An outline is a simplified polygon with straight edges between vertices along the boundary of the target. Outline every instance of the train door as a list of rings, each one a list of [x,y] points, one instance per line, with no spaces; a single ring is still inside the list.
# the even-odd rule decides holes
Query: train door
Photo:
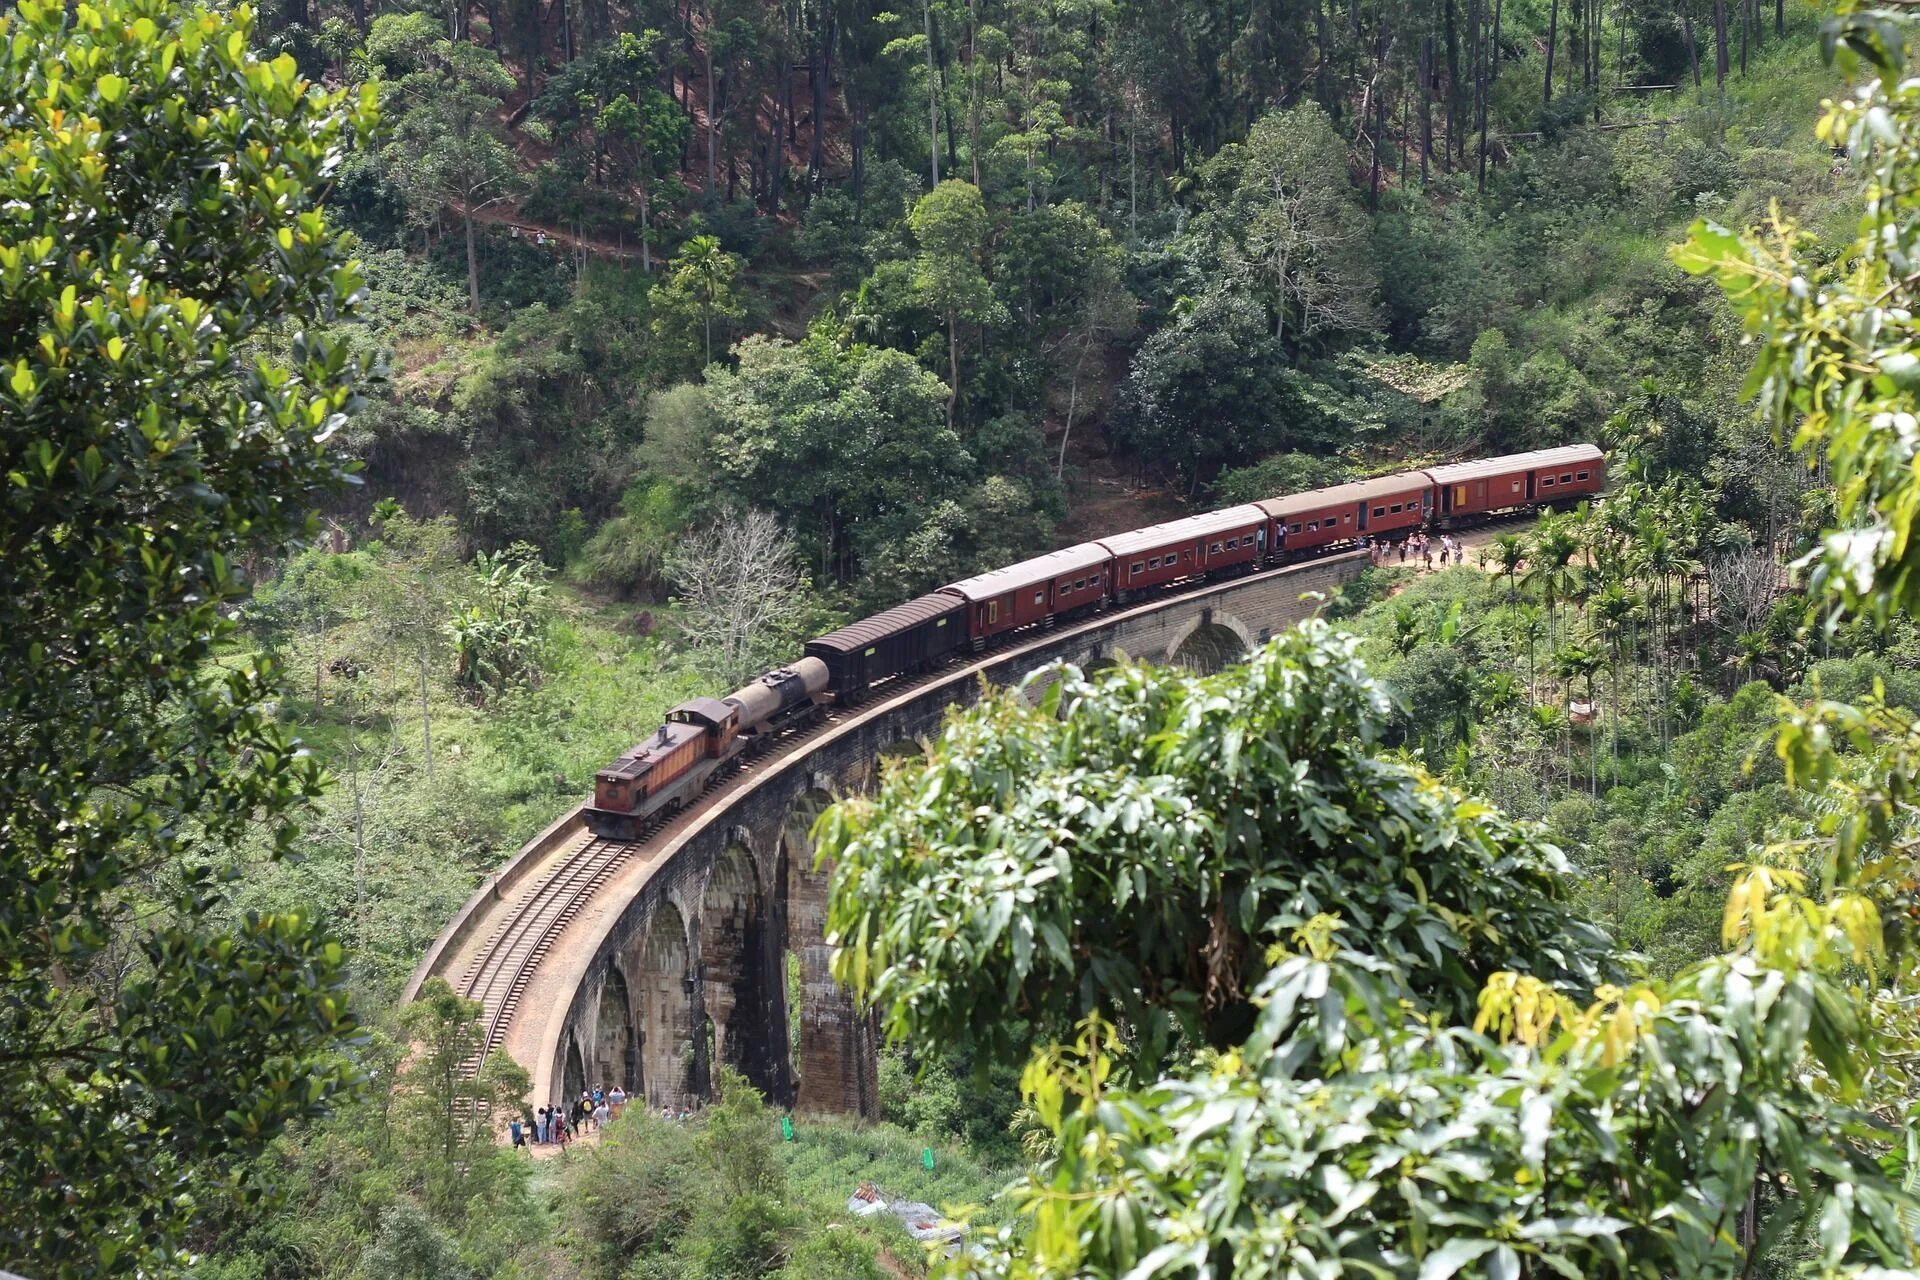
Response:
[[[1369,503],[1363,502],[1359,505],[1358,516],[1358,528],[1362,533],[1368,530],[1368,519]]]
[[[1525,495],[1528,502],[1534,501],[1535,497],[1535,474],[1532,470],[1526,471],[1526,486]]]

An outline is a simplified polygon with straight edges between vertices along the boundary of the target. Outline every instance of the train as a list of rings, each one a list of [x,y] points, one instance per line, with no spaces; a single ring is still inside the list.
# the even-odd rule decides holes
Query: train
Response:
[[[598,772],[584,819],[594,834],[614,839],[637,839],[649,823],[695,799],[723,766],[763,749],[783,733],[818,718],[829,704],[849,705],[887,681],[913,676],[1031,628],[1052,627],[1189,584],[1228,578],[1372,539],[1398,541],[1423,528],[1444,529],[1482,518],[1578,500],[1602,492],[1606,478],[1606,456],[1589,443],[1411,470],[1208,512],[1082,543],[961,580],[808,642],[799,661],[763,675],[724,699],[696,698],[675,707],[653,735]]]

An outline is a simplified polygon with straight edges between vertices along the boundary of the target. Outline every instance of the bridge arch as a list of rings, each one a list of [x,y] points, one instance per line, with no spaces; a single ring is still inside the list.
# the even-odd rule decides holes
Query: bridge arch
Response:
[[[1215,674],[1226,667],[1245,658],[1256,642],[1253,633],[1244,622],[1230,614],[1212,609],[1204,609],[1173,632],[1166,648],[1167,662],[1201,674]]]
[[[681,911],[672,901],[663,899],[654,906],[642,935],[633,968],[639,1031],[637,1061],[639,1090],[650,1106],[682,1106],[687,1099],[692,1055],[692,981],[686,923]]]
[[[561,1105],[570,1107],[587,1088],[585,1068],[577,1037],[569,1035],[562,1076]]]
[[[631,1094],[637,1091],[639,1070],[632,1001],[626,980],[618,965],[609,961],[602,984],[595,1020],[594,1050],[591,1069],[594,1084],[602,1084],[611,1089],[615,1084]]]
[[[700,912],[700,968],[704,1011],[710,1036],[711,1066],[732,1066],[763,1092],[778,1095],[784,1082],[785,1048],[777,1033],[782,1022],[776,941],[769,927],[771,914],[751,848],[736,835],[708,873],[702,894]]]

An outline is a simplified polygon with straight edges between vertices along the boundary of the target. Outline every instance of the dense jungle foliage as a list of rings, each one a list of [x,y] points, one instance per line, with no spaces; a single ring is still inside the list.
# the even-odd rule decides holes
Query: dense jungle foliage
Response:
[[[42,1277],[176,1273],[235,1280],[516,1276],[857,1280],[936,1266],[902,1230],[845,1212],[861,1181],[972,1217],[978,1275],[1249,1274],[1766,1274],[1911,1265],[1911,745],[1920,645],[1912,618],[1911,211],[1903,202],[1913,161],[1899,20],[1748,0],[1318,0],[799,2],[507,0],[455,4],[22,0],[0,17],[0,478],[0,974],[0,1092],[17,1135],[0,1160],[0,1263]],[[525,1077],[504,1059],[455,1089],[475,1011],[445,993],[396,1009],[407,972],[472,887],[680,699],[726,689],[835,623],[976,569],[1170,515],[1449,458],[1592,440],[1615,459],[1604,501],[1496,530],[1444,573],[1390,559],[1328,604],[1327,618],[1222,676],[1128,668],[1059,683],[1071,720],[995,702],[821,829],[841,861],[836,924],[889,923],[841,964],[897,1037],[880,1064],[881,1126],[805,1121],[783,1142],[777,1112],[735,1078],[694,1122],[631,1111],[591,1145],[532,1163],[502,1147],[471,1104],[516,1105]],[[1089,832],[1071,865],[1012,862],[962,820],[970,801]],[[1261,795],[1266,846],[1224,818]]]

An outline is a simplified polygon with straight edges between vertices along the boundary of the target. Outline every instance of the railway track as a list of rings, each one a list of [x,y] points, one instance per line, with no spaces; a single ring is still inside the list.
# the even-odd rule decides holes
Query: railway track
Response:
[[[481,1004],[483,1033],[477,1052],[463,1064],[466,1075],[476,1075],[485,1057],[500,1046],[537,968],[561,935],[603,885],[683,815],[701,808],[743,773],[796,751],[876,698],[891,698],[932,682],[946,670],[944,664],[910,677],[887,681],[850,706],[824,705],[819,715],[778,732],[766,746],[722,765],[690,802],[654,816],[636,839],[620,841],[584,834],[523,883],[488,935],[473,949],[453,988],[460,994]],[[1038,624],[1001,636],[983,650],[958,654],[962,661],[1045,641],[1061,627]],[[1212,589],[1220,583],[1204,581],[1173,586],[1124,607]],[[1060,625],[1075,625],[1088,619],[1078,617]],[[1486,522],[1495,526],[1511,523],[1505,519]]]
[[[634,840],[617,840],[584,835],[522,884],[505,913],[469,958],[453,987],[461,996],[481,1003],[483,1034],[477,1052],[462,1065],[467,1076],[476,1075],[486,1056],[499,1047],[536,969],[558,938],[603,885],[681,816],[699,808],[747,769],[791,752],[858,710],[854,707],[826,706],[819,715],[780,731],[765,747],[719,767],[693,800],[654,816]],[[941,671],[937,668],[903,681],[887,683],[883,691],[888,697],[932,681]]]

